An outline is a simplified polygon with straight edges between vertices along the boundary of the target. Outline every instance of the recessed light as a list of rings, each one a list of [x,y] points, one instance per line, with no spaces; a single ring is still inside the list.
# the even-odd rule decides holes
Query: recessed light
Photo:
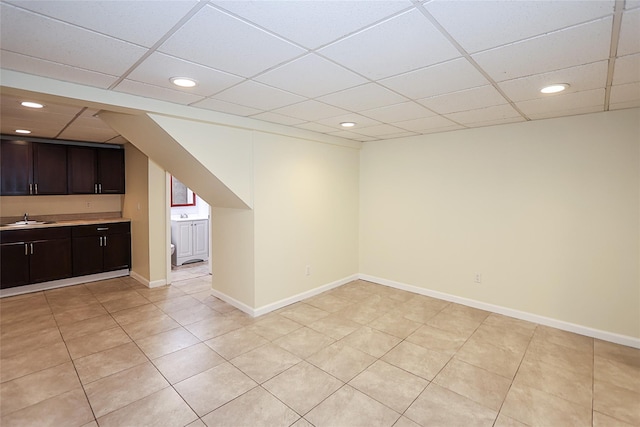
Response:
[[[30,130],[20,129],[16,129],[15,132],[21,134],[30,134],[31,132]]]
[[[561,92],[565,90],[569,87],[569,84],[561,83],[563,84],[553,84],[545,87],[540,90],[541,93],[548,94],[552,94]]]
[[[353,127],[357,124],[354,122],[343,122],[339,124],[343,127]]]
[[[197,84],[195,80],[185,77],[172,77],[170,80],[174,85],[188,88],[196,86]]]
[[[27,101],[23,101],[22,103],[21,101],[21,105],[25,107],[39,109],[44,107],[44,105],[36,102]]]

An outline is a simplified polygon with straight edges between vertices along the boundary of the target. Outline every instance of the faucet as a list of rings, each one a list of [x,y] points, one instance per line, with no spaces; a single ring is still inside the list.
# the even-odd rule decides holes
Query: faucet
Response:
[[[28,222],[29,220],[29,215],[28,213],[24,213],[24,222]]]

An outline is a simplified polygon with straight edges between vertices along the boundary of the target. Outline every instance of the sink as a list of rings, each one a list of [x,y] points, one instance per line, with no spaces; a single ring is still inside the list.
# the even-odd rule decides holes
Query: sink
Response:
[[[56,222],[54,221],[42,221],[30,220],[26,221],[22,220],[24,221],[17,221],[13,223],[5,224],[1,224],[4,226],[19,226],[34,225],[51,224]]]

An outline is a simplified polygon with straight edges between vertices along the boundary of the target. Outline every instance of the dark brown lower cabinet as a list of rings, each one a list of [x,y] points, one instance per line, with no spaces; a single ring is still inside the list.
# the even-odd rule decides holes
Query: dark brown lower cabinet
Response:
[[[71,227],[57,227],[28,230],[8,230],[0,233],[0,288],[7,288],[29,284],[68,278],[72,276],[71,251]]]
[[[91,225],[74,227],[72,233],[73,271],[73,276],[79,276],[117,270],[130,267],[131,249],[130,224],[127,222],[98,225]]]

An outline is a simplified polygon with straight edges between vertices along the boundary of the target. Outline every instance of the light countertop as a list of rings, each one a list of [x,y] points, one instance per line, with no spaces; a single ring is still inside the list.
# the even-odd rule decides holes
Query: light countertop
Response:
[[[81,220],[77,219],[73,220],[65,220],[57,221],[41,224],[19,225],[0,225],[0,231],[15,230],[20,230],[42,228],[61,227],[72,226],[91,225],[124,222],[130,222],[130,219],[126,218],[107,218],[105,219],[95,219]],[[34,220],[38,220],[36,217]]]

